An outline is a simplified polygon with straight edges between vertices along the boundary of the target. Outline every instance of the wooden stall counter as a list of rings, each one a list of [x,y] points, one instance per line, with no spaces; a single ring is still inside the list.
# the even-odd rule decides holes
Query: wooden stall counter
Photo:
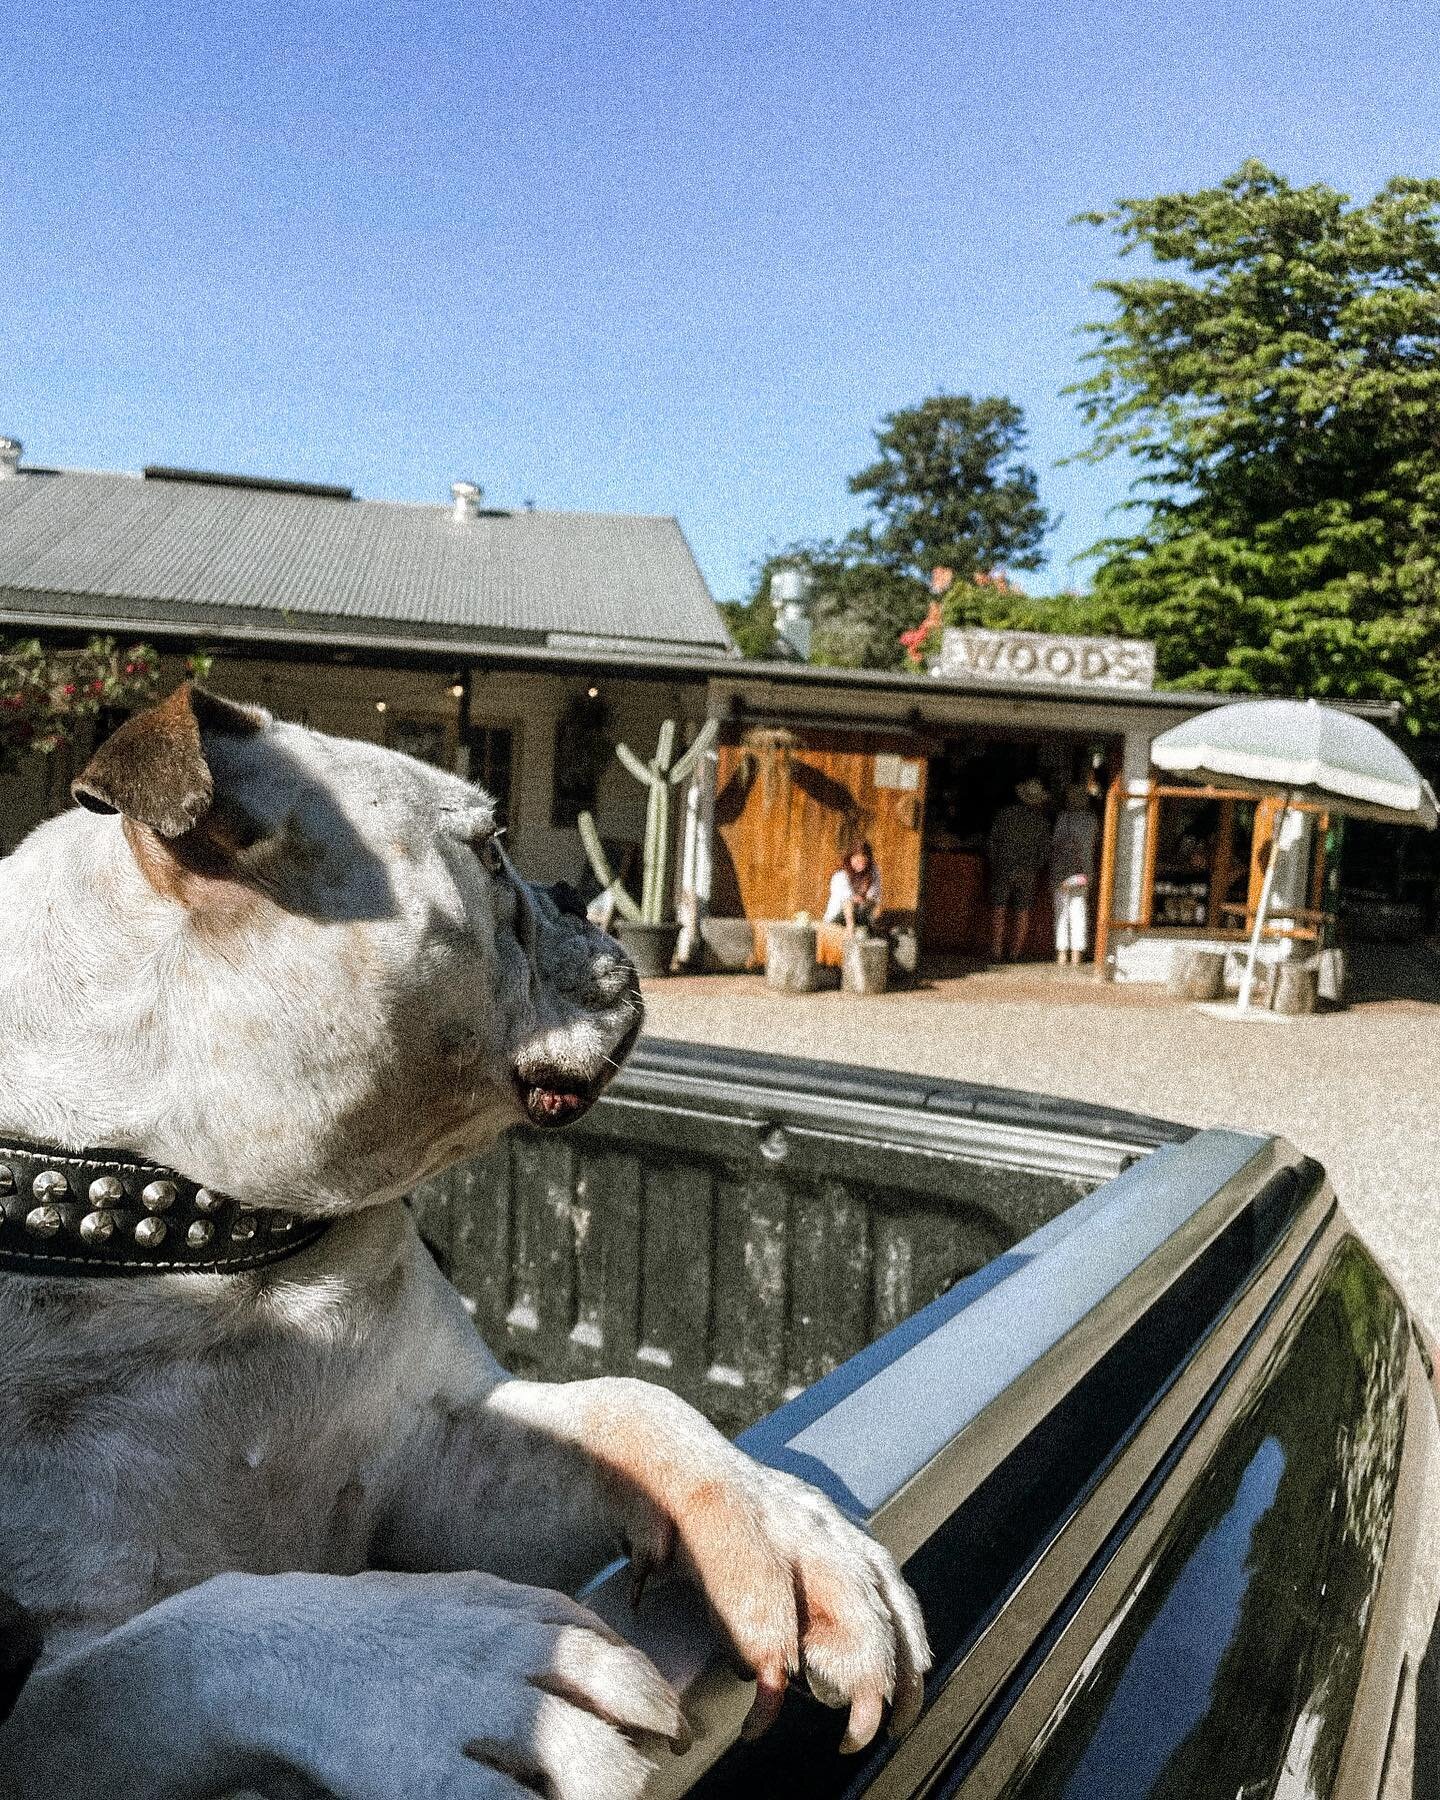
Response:
[[[924,861],[924,910],[922,945],[925,950],[978,955],[988,945],[989,917],[985,888],[985,858],[976,852],[935,849],[927,849]]]

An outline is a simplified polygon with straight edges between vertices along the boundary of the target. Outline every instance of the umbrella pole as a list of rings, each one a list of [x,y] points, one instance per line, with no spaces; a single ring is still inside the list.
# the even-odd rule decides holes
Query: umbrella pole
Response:
[[[1269,903],[1280,851],[1282,833],[1293,800],[1293,789],[1286,792],[1284,803],[1277,817],[1272,837],[1245,968],[1242,978],[1237,1005],[1237,1013],[1248,1012],[1254,980],[1259,948],[1268,914]]]

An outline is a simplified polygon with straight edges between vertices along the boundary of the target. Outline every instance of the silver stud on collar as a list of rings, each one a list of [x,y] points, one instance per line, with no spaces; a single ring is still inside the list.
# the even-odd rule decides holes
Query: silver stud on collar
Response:
[[[62,1224],[62,1216],[58,1208],[52,1205],[43,1205],[32,1208],[27,1214],[24,1221],[26,1230],[35,1236],[45,1238],[53,1237],[60,1231]]]
[[[80,1220],[79,1230],[81,1238],[86,1244],[104,1244],[113,1237],[116,1229],[116,1220],[111,1213],[104,1211],[91,1211]]]
[[[187,1229],[186,1238],[187,1245],[194,1250],[208,1246],[213,1239],[215,1228],[211,1220],[199,1219],[191,1223]]]
[[[69,1191],[68,1181],[64,1174],[56,1170],[44,1170],[35,1177],[32,1186],[32,1191],[35,1199],[40,1202],[56,1201],[65,1197]]]
[[[135,1243],[143,1249],[152,1249],[158,1247],[165,1239],[168,1227],[164,1220],[153,1216],[147,1216],[139,1221],[135,1227],[134,1236]]]
[[[120,1205],[125,1198],[123,1185],[116,1176],[103,1176],[91,1182],[88,1191],[89,1200],[93,1206],[102,1208]]]
[[[277,1212],[274,1216],[271,1223],[271,1230],[273,1235],[283,1235],[288,1233],[293,1229],[295,1222],[293,1215],[285,1212]]]
[[[231,1231],[232,1239],[243,1242],[252,1240],[256,1236],[255,1209],[240,1208]]]
[[[12,1196],[16,1190],[16,1184],[13,1169],[7,1164],[0,1164],[0,1198]]]
[[[213,1215],[219,1212],[225,1203],[223,1195],[217,1195],[207,1188],[199,1187],[193,1197],[193,1203],[197,1211],[205,1215]]]
[[[177,1191],[175,1184],[167,1180],[156,1180],[147,1184],[141,1192],[141,1203],[148,1212],[157,1213],[169,1210],[175,1202]]]

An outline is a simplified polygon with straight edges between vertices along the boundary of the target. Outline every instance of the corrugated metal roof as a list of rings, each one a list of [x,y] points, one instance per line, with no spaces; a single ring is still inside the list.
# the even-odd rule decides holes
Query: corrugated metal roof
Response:
[[[108,473],[26,471],[0,482],[0,589],[286,614],[300,625],[308,617],[526,633],[566,632],[721,650],[729,646],[723,624],[677,521],[667,517],[527,511],[457,520],[450,506],[355,500]]]

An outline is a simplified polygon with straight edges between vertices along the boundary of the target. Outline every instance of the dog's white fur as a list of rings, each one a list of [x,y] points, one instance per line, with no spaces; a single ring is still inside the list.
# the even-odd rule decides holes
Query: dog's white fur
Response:
[[[639,1003],[617,947],[521,881],[497,845],[490,801],[466,783],[395,754],[257,717],[253,725],[182,689],[154,729],[196,739],[205,791],[172,797],[185,815],[156,822],[153,792],[111,817],[77,809],[39,828],[0,870],[0,1130],[72,1149],[98,1144],[135,1151],[249,1203],[336,1217],[317,1245],[264,1272],[140,1279],[0,1277],[0,1581],[40,1616],[47,1654],[0,1735],[0,1796],[209,1795],[240,1785],[345,1796],[636,1796],[659,1741],[683,1730],[674,1696],[648,1661],[561,1594],[625,1546],[642,1566],[672,1564],[700,1585],[722,1630],[759,1681],[757,1713],[768,1717],[790,1672],[851,1712],[850,1739],[868,1739],[888,1699],[911,1716],[928,1654],[916,1605],[888,1556],[809,1488],[749,1462],[690,1408],[661,1389],[622,1379],[551,1385],[507,1379],[422,1247],[398,1198],[423,1176],[483,1147],[521,1115],[515,1080],[598,1086],[634,1034]]]

